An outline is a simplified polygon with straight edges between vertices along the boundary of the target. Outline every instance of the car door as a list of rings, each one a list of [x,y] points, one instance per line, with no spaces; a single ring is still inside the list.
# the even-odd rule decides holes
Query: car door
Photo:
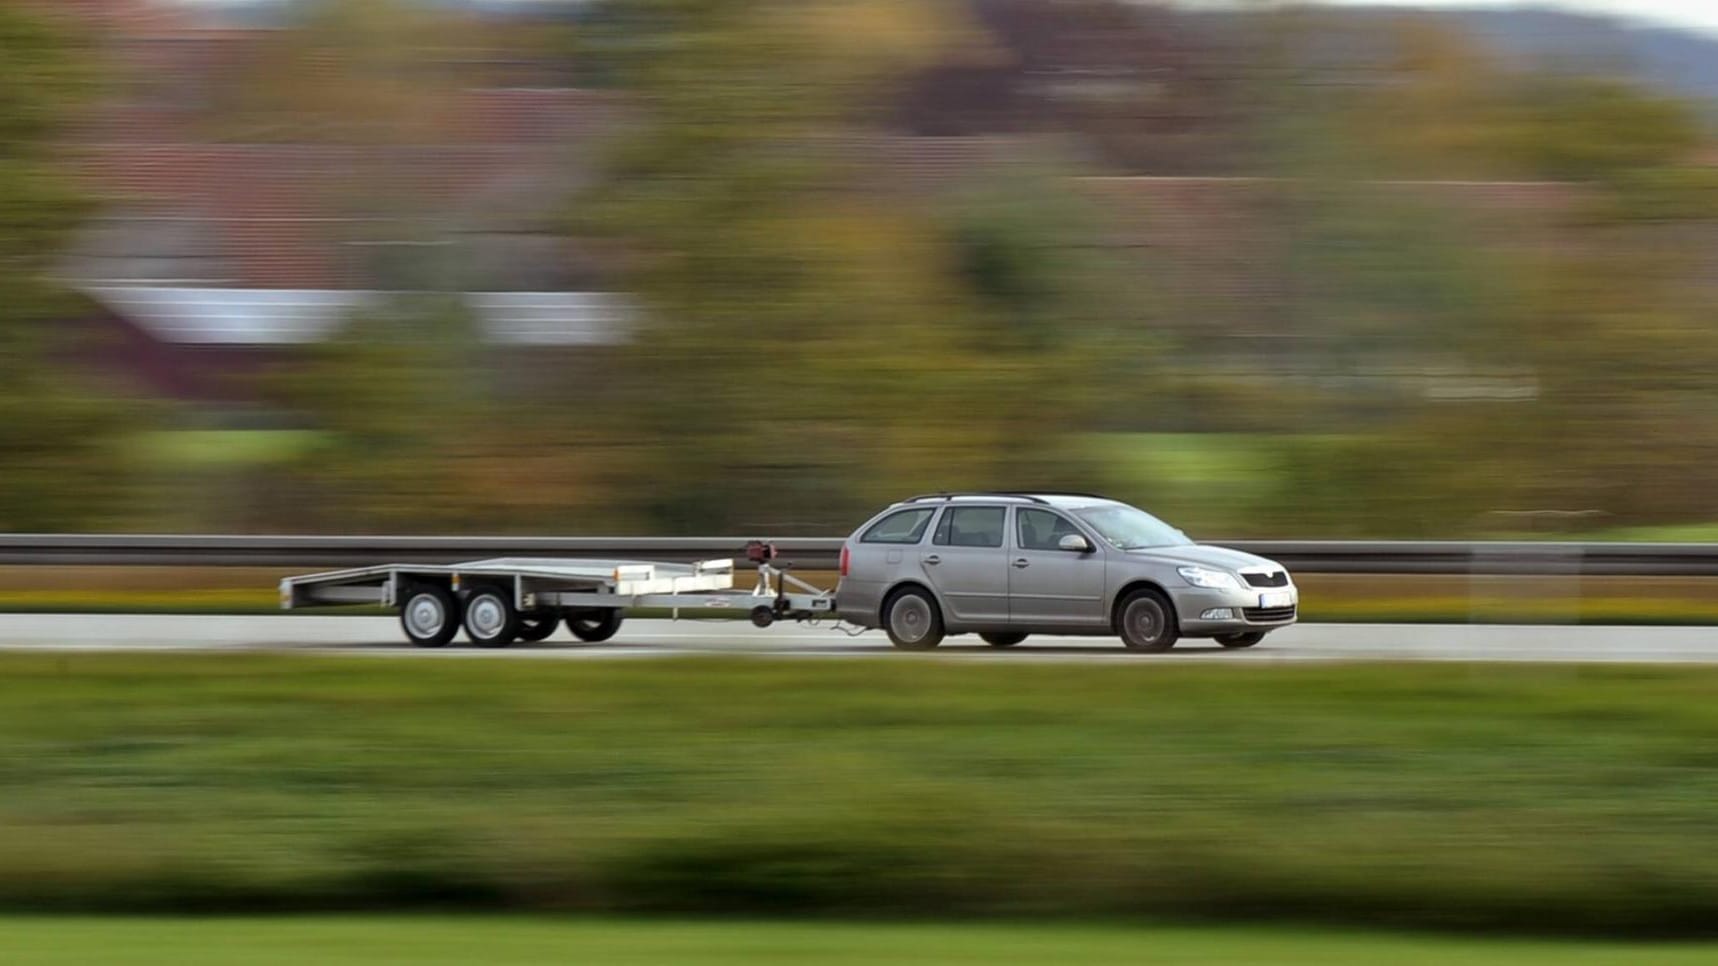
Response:
[[[1103,550],[1069,518],[1056,510],[1038,507],[1015,507],[1008,574],[1010,623],[1022,627],[1103,625],[1107,619],[1103,605],[1106,563]],[[1080,535],[1093,548],[1087,552],[1060,549],[1060,539],[1069,534]]]
[[[930,545],[919,548],[923,572],[949,612],[947,617],[962,624],[1006,624],[1008,617],[1008,572],[1005,538],[1007,509],[1003,505],[950,505],[945,508],[939,520]]]

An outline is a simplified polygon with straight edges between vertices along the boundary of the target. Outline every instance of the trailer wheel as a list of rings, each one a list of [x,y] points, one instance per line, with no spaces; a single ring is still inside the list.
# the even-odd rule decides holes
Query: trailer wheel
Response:
[[[521,614],[518,639],[527,642],[540,642],[551,636],[559,625],[559,615],[553,612],[540,612]]]
[[[580,640],[593,643],[605,641],[613,637],[621,625],[623,616],[620,608],[601,608],[573,611],[568,613],[565,620],[570,631]]]
[[[483,586],[472,591],[466,600],[463,623],[467,637],[478,646],[494,648],[506,647],[517,637],[520,627],[520,616],[513,604],[511,592],[495,586]]]
[[[401,625],[407,638],[415,645],[421,647],[442,647],[449,642],[460,627],[461,613],[458,600],[447,588],[429,584],[420,584],[409,587],[400,610]]]

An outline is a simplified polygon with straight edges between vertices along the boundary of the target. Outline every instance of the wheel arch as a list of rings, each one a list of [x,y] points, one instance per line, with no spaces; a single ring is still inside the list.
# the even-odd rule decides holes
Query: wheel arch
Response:
[[[1181,618],[1173,597],[1165,587],[1158,581],[1146,578],[1137,578],[1129,581],[1120,588],[1110,602],[1108,610],[1110,626],[1113,632],[1119,632],[1120,622],[1120,610],[1123,602],[1131,595],[1140,590],[1151,590],[1161,596],[1168,606],[1171,618],[1175,621],[1175,626],[1179,628]]]
[[[922,580],[910,577],[901,579],[888,587],[880,597],[876,611],[877,627],[886,627],[887,608],[895,596],[904,590],[913,589],[923,591],[937,608],[939,617],[946,623],[948,618],[948,610],[940,596],[929,584]]]

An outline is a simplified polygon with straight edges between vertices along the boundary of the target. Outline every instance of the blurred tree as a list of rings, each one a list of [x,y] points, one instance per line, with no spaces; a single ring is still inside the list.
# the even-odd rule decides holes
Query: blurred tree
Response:
[[[1233,171],[1246,163],[1245,152],[1238,150],[1237,53],[1233,45],[1167,7],[1116,0],[961,0],[979,30],[966,42],[948,44],[924,69],[913,72],[894,99],[888,120],[915,135],[950,136],[1045,134],[1074,137],[1109,168],[1140,173],[1212,175]]]
[[[110,524],[125,491],[121,411],[101,398],[98,391],[55,362],[55,339],[48,323],[77,309],[77,305],[53,280],[54,268],[87,208],[87,201],[59,174],[64,165],[57,151],[57,139],[93,86],[85,51],[76,38],[10,2],[0,2],[0,530],[59,530]]]
[[[278,394],[316,430],[318,442],[284,470],[293,480],[288,497],[293,527],[350,532],[540,532],[547,528],[597,525],[606,514],[601,461],[589,459],[590,431],[566,416],[569,400],[552,395],[514,393],[509,383],[518,373],[498,357],[504,350],[488,343],[462,298],[451,293],[390,294],[359,310],[334,340],[305,347],[282,366],[275,382]]]
[[[1359,162],[1372,169],[1372,176],[1427,178],[1504,178],[1611,183],[1636,171],[1681,163],[1706,140],[1703,121],[1691,104],[1623,79],[1562,69],[1507,69],[1475,38],[1431,19],[1409,16],[1392,21],[1386,44],[1393,54],[1374,81],[1333,95],[1343,119],[1338,132]]]
[[[1680,164],[1705,142],[1704,122],[1691,104],[1619,79],[1570,75],[1545,71],[1515,77],[1506,89],[1507,107],[1498,121],[1496,138],[1500,151],[1533,176],[1552,180],[1591,181],[1610,185],[1636,172]]]
[[[866,161],[867,117],[882,94],[966,28],[947,5],[895,0],[749,0],[638,0],[613,4],[590,49],[616,83],[636,96],[646,122],[612,157],[604,183],[586,198],[579,222],[629,252],[628,285],[644,311],[628,360],[628,469],[651,525],[670,530],[834,527],[907,490],[1077,483],[1089,478],[1076,443],[1101,356],[1078,357],[1090,315],[1063,311],[1079,301],[1032,264],[1020,219],[987,202],[962,216],[943,216]]]
[[[1718,512],[1712,441],[1718,437],[1718,411],[1705,387],[1718,335],[1707,297],[1718,238],[1711,223],[1715,180],[1688,160],[1705,135],[1690,106],[1626,82],[1559,71],[1505,69],[1465,35],[1409,17],[1393,22],[1390,58],[1361,83],[1335,83],[1342,73],[1300,53],[1286,62],[1316,65],[1273,99],[1284,111],[1271,127],[1281,200],[1271,231],[1283,240],[1277,322],[1290,339],[1297,378],[1317,391],[1285,392],[1285,411],[1301,432],[1276,441],[1278,490],[1256,518],[1258,531],[1338,535],[1445,535],[1496,526],[1495,509],[1605,510],[1607,522],[1708,518]],[[1517,207],[1484,218],[1487,196]],[[1559,191],[1507,182],[1567,182]]]

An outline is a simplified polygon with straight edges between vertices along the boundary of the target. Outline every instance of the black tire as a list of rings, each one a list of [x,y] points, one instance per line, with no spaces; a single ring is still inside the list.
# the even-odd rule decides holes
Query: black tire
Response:
[[[519,640],[533,643],[545,640],[553,634],[560,624],[559,614],[551,611],[521,614],[518,635]]]
[[[473,643],[483,647],[500,648],[510,645],[518,636],[521,618],[513,603],[513,596],[510,590],[494,586],[480,586],[472,590],[466,597],[462,622],[467,638]]]
[[[1115,622],[1117,631],[1127,649],[1144,652],[1159,653],[1170,650],[1179,638],[1178,621],[1172,604],[1161,592],[1144,587],[1129,594],[1117,605]]]
[[[1249,648],[1261,642],[1266,636],[1266,632],[1241,632],[1237,633],[1217,635],[1215,639],[1220,645],[1226,648],[1236,649]]]
[[[567,614],[565,620],[567,626],[573,635],[582,641],[593,643],[605,641],[613,637],[621,626],[623,615],[619,608],[603,608],[572,611]]]
[[[979,635],[988,645],[999,648],[1012,647],[1024,641],[1028,635],[1024,633],[1011,632],[1001,633],[987,632]]]
[[[884,627],[893,646],[901,650],[920,651],[933,649],[940,644],[944,636],[943,622],[937,604],[928,591],[913,586],[895,592],[889,597],[882,609]]]
[[[407,588],[400,607],[400,616],[402,628],[407,638],[417,647],[443,647],[450,641],[461,626],[462,613],[459,601],[447,588],[431,584],[417,584]]]

